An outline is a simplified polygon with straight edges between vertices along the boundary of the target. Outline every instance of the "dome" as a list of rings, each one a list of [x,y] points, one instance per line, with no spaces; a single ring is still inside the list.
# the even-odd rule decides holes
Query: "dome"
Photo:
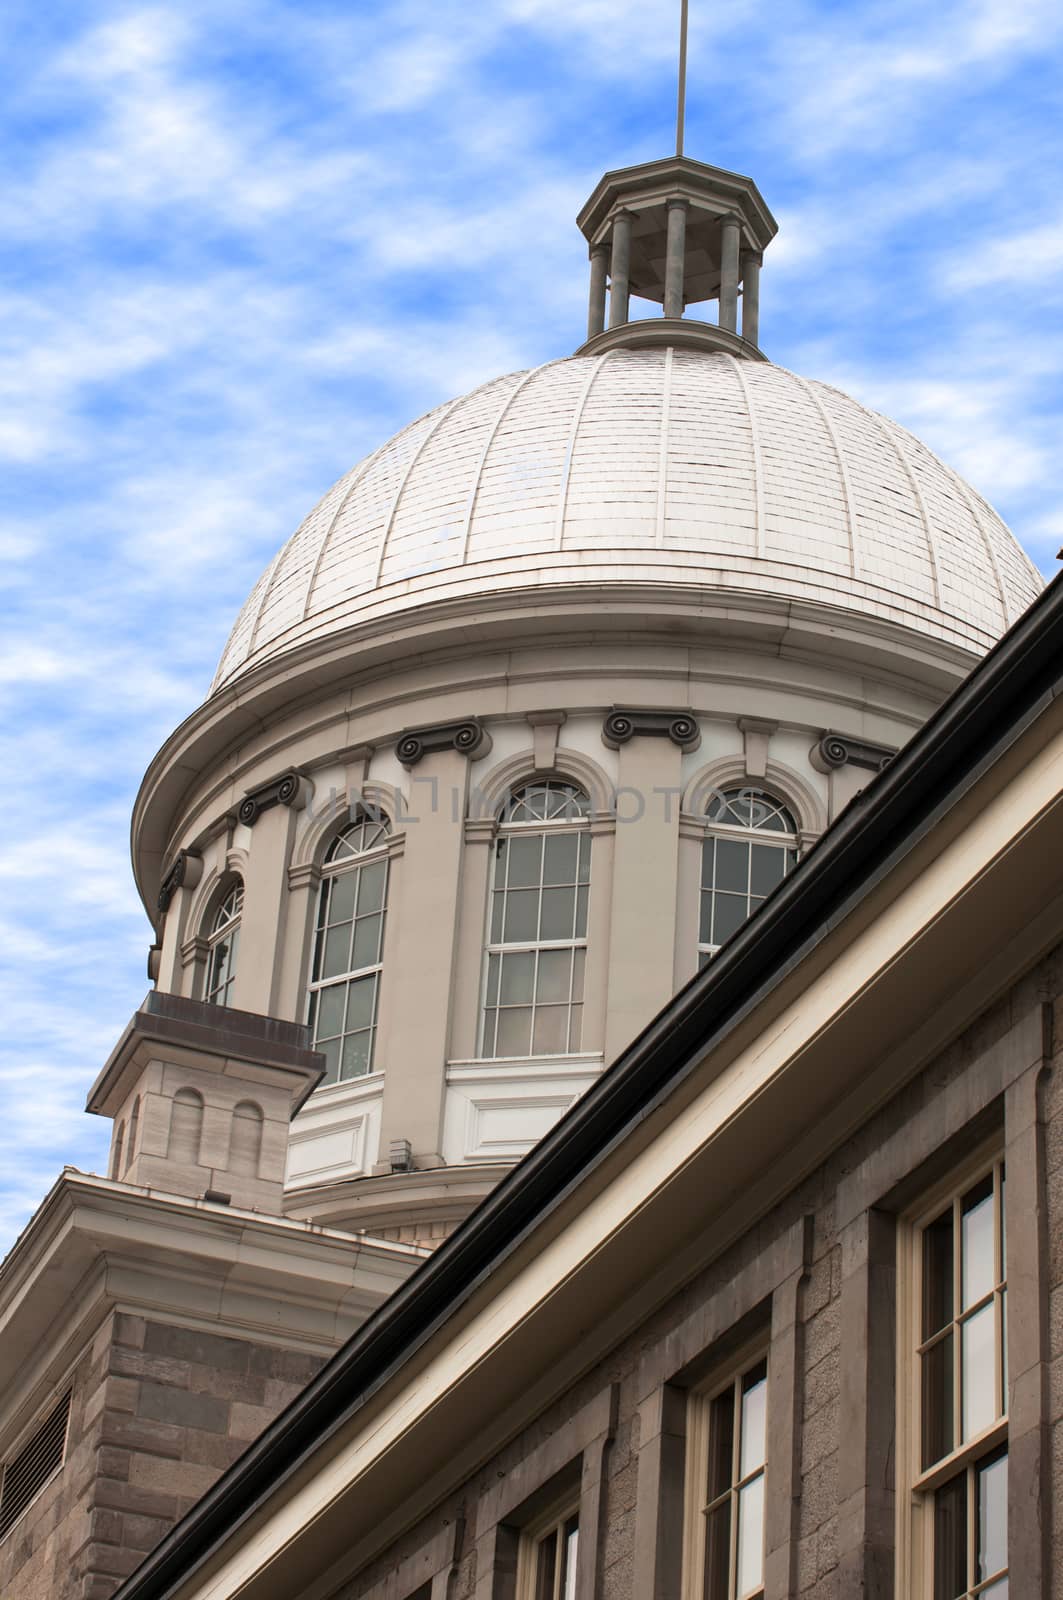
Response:
[[[902,626],[981,654],[1041,591],[1042,580],[994,509],[910,433],[841,392],[768,363],[695,348],[613,348],[495,379],[411,423],[333,486],[267,568],[241,611],[220,662],[213,689],[308,642],[425,607],[489,595],[635,582],[823,605]]]

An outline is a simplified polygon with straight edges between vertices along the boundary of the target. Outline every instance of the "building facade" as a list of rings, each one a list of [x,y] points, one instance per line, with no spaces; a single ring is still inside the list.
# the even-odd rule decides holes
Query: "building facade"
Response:
[[[209,698],[169,739],[147,772],[133,815],[133,867],[156,924],[149,993],[90,1093],[88,1109],[114,1122],[108,1176],[64,1173],[0,1272],[0,1592],[5,1600],[299,1596],[301,1600],[794,1596],[1049,1596],[1059,1551],[1051,1484],[1058,1465],[1059,1117],[1053,1076],[1060,986],[1060,592],[1042,583],[992,508],[913,437],[836,390],[773,367],[759,347],[758,279],[775,223],[752,181],[679,157],[606,175],[579,217],[591,256],[588,339],[573,356],[491,382],[417,420],[337,483],[269,565],[236,622]],[[630,295],[659,300],[663,316],[632,321]],[[718,300],[717,323],[683,315],[703,299]]]

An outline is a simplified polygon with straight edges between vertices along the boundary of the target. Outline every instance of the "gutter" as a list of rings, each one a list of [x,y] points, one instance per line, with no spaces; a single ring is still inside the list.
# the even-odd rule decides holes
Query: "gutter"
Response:
[[[319,1447],[353,1418],[361,1407],[488,1277],[530,1231],[626,1134],[643,1121],[789,970],[819,942],[979,779],[1063,691],[1063,577],[1061,573],[893,761],[848,807],[765,905],[662,1011],[468,1218],[362,1327],[117,1590],[113,1600],[169,1600]]]

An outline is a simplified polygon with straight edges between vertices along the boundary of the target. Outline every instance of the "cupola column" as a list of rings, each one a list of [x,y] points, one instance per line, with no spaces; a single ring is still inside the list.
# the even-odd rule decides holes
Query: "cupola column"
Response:
[[[665,278],[664,315],[670,318],[681,318],[685,309],[684,288],[684,269],[686,245],[686,223],[688,206],[685,200],[677,198],[668,201],[667,221],[666,273]]]
[[[590,284],[588,318],[588,339],[604,331],[605,325],[606,293],[608,250],[604,243],[590,248]]]
[[[763,258],[761,253],[756,251],[747,251],[742,256],[742,337],[753,345],[758,345],[759,325],[759,287],[760,269]]]
[[[633,216],[630,211],[620,210],[613,220],[610,271],[610,290],[609,327],[613,328],[626,324],[629,319],[631,241]]]
[[[719,326],[731,332],[737,332],[737,302],[739,275],[739,247],[740,223],[737,216],[730,214],[721,218],[721,271],[719,301]]]

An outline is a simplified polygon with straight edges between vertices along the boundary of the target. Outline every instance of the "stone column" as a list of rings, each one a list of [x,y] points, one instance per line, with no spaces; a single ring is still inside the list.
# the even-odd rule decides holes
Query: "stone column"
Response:
[[[386,1153],[392,1140],[409,1140],[416,1167],[441,1165],[442,1126],[453,970],[456,949],[469,762],[465,755],[455,749],[429,750],[411,771],[407,783],[409,806],[401,871],[395,874],[394,938],[389,939],[389,963],[382,974],[382,985],[402,1002],[390,1011],[386,1057],[380,1059],[384,1080],[380,1150]]]
[[[611,917],[605,1059],[608,1064],[673,995],[678,857],[678,821],[682,751],[669,739],[638,734],[620,747]]]
[[[630,255],[633,214],[627,211],[620,211],[613,221],[610,270],[610,290],[609,327],[613,328],[627,323],[629,319],[630,277]]]
[[[664,309],[664,317],[681,318],[685,307],[684,291],[685,240],[686,230],[687,202],[681,199],[673,199],[668,202],[667,215],[667,240]]]
[[[754,345],[758,344],[759,332],[759,289],[760,269],[763,258],[760,252],[748,251],[742,254],[742,337]]]
[[[721,276],[719,298],[719,326],[732,332],[737,332],[737,299],[739,272],[739,248],[740,226],[739,219],[732,214],[721,218]]]
[[[603,243],[590,248],[590,284],[587,335],[589,339],[602,332],[605,326],[606,283],[608,250]]]

